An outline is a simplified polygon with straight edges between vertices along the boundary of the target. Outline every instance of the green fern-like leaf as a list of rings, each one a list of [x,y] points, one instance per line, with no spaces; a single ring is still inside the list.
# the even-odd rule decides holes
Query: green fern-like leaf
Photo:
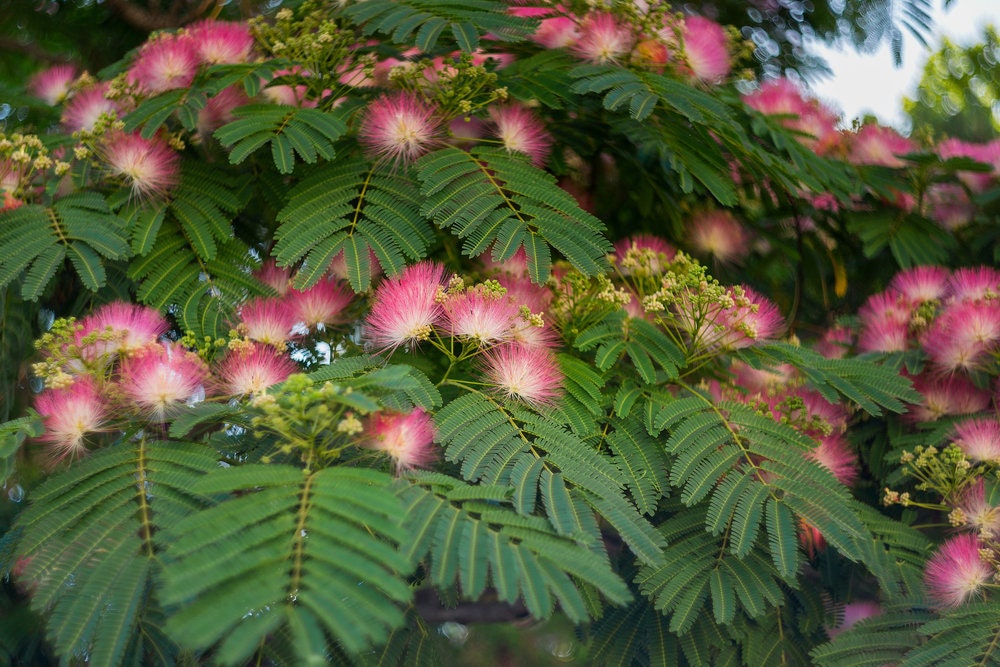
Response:
[[[234,494],[176,527],[166,536],[171,546],[165,557],[162,601],[175,608],[166,629],[179,643],[199,650],[217,644],[216,660],[223,664],[242,664],[255,649],[261,636],[285,627],[300,641],[295,648],[301,661],[325,652],[330,637],[352,654],[385,641],[391,631],[404,623],[400,605],[410,601],[411,591],[401,577],[409,573],[412,564],[397,550],[406,535],[400,525],[401,507],[391,489],[392,479],[384,474],[364,469],[332,468],[309,473],[287,466],[250,465],[216,472],[200,480],[193,490],[207,495]]]
[[[942,612],[941,617],[922,626],[918,633],[928,638],[926,642],[906,654],[901,664],[907,667],[928,667],[945,664],[987,666],[1000,665],[1000,604],[993,600],[966,604],[956,609]]]
[[[884,410],[900,413],[906,410],[905,403],[917,403],[922,400],[920,394],[913,389],[909,380],[887,365],[879,365],[867,360],[849,358],[843,359],[828,359],[811,350],[784,343],[776,342],[752,347],[741,352],[741,357],[751,365],[758,368],[786,363],[795,366],[812,386],[831,402],[836,402],[842,396],[852,401],[871,415],[881,416]]]
[[[214,451],[193,444],[139,440],[102,450],[64,472],[54,476],[33,492],[33,504],[17,519],[23,535],[17,550],[27,565],[22,577],[33,586],[32,604],[36,610],[49,610],[47,629],[57,653],[67,661],[84,657],[108,665],[118,664],[126,653],[143,609],[147,605],[162,546],[162,532],[178,524],[203,507],[205,502],[190,490],[198,478],[217,466]]]
[[[527,517],[499,504],[487,504],[474,500],[457,503],[456,498],[478,495],[473,491],[455,493],[466,484],[442,475],[414,475],[413,484],[399,493],[407,507],[405,523],[410,529],[409,557],[429,560],[426,567],[433,585],[446,589],[459,580],[464,597],[476,599],[490,583],[500,599],[512,603],[521,599],[535,618],[546,618],[552,614],[555,602],[574,622],[584,622],[590,617],[575,580],[595,586],[611,604],[625,603],[631,596],[628,587],[612,570],[603,549],[595,551],[557,533],[550,522],[540,517]]]
[[[667,473],[668,461],[660,444],[649,435],[636,419],[622,422],[614,422],[615,430],[608,435],[607,441],[615,456],[614,460],[623,474],[632,499],[641,513],[651,515],[655,512],[660,498],[667,492],[669,485]]]
[[[348,159],[319,169],[290,191],[287,205],[278,214],[280,225],[276,233],[277,243],[273,252],[281,265],[304,261],[297,278],[297,287],[305,288],[320,280],[337,254],[344,252],[349,281],[356,291],[367,290],[371,277],[370,252],[389,276],[398,273],[407,262],[423,258],[433,238],[433,231],[416,207],[420,195],[405,173],[385,170],[359,159]]]
[[[334,144],[347,129],[345,122],[337,115],[316,109],[277,105],[250,105],[236,108],[232,113],[237,119],[216,130],[214,135],[224,147],[231,148],[229,158],[230,164],[239,164],[265,144],[270,144],[273,162],[280,173],[289,174],[294,170],[296,154],[301,161],[311,164],[322,158],[328,161],[335,157]]]
[[[684,354],[664,333],[651,323],[637,318],[630,318],[620,311],[614,311],[606,315],[603,319],[579,333],[574,342],[575,347],[584,351],[595,349],[595,363],[600,370],[607,370],[617,365],[626,356],[642,379],[649,384],[677,377],[679,368],[685,363]]]
[[[527,252],[531,280],[542,283],[548,276],[550,260],[547,245],[558,251],[576,268],[589,276],[600,272],[611,247],[603,236],[604,228],[600,221],[582,210],[573,198],[557,186],[553,176],[530,165],[527,161],[495,149],[477,149],[470,152],[451,147],[435,151],[421,158],[416,164],[424,201],[420,211],[440,227],[449,229],[459,238],[464,240],[463,251],[467,256],[478,256],[491,247],[509,257],[520,245]]]
[[[64,263],[67,258],[84,286],[93,292],[104,286],[106,279],[104,261],[124,259],[131,254],[126,240],[124,222],[110,210],[105,199],[96,193],[82,192],[69,195],[58,200],[50,207],[27,205],[0,215],[0,287],[4,287],[22,275],[26,278],[21,284],[21,297],[28,300],[38,300]]]
[[[896,602],[882,605],[881,614],[861,620],[849,630],[839,635],[834,639],[813,649],[811,654],[814,664],[824,667],[880,667],[888,663],[899,664],[900,659],[909,651],[923,643],[919,629],[935,617],[922,599],[903,599]],[[960,664],[973,665],[975,661],[968,661]]]
[[[457,46],[464,51],[471,52],[478,48],[480,38],[488,33],[496,39],[507,42],[514,42],[526,39],[537,27],[537,21],[509,15],[506,3],[489,0],[408,0],[397,1],[375,0],[363,4],[351,5],[345,11],[345,15],[359,25],[367,35],[378,34],[389,36],[398,44],[414,44],[423,52],[432,52],[446,28]]]

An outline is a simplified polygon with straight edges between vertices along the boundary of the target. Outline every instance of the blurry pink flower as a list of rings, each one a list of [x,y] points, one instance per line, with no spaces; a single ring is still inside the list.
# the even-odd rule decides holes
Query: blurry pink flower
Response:
[[[887,318],[886,320],[875,320],[863,323],[858,339],[858,351],[863,352],[901,352],[908,349],[909,339],[908,325]]]
[[[597,64],[603,64],[617,61],[631,52],[634,41],[633,35],[627,26],[619,23],[612,14],[604,12],[593,12],[586,16],[579,28],[580,33],[578,38],[570,46],[571,51],[581,59]]]
[[[1000,271],[989,267],[982,266],[980,267],[966,267],[958,269],[953,273],[949,281],[950,295],[957,301],[969,301],[987,299],[997,299],[1000,295]]]
[[[940,226],[946,230],[953,231],[961,228],[973,221],[977,209],[962,186],[954,183],[934,183],[928,189],[925,200],[926,214]]]
[[[521,153],[528,156],[535,167],[542,167],[551,149],[552,138],[539,118],[527,108],[513,103],[500,106],[490,106],[489,113],[495,134],[507,151]]]
[[[63,126],[67,132],[71,133],[83,130],[91,131],[102,114],[117,115],[118,107],[117,103],[104,97],[109,85],[103,82],[77,91],[65,106],[61,120]]]
[[[434,327],[441,325],[443,309],[437,298],[439,290],[443,287],[445,270],[440,264],[425,261],[407,267],[399,276],[387,279],[381,283],[376,291],[371,309],[366,321],[365,336],[377,349],[393,349],[404,344],[413,346],[430,336]]]
[[[829,435],[825,435],[818,438],[818,446],[806,453],[806,457],[817,462],[831,472],[842,485],[851,486],[858,478],[858,458],[857,454],[843,435],[834,433]]]
[[[989,503],[986,497],[985,479],[979,476],[973,484],[964,489],[956,504],[956,508],[960,510],[964,525],[969,527],[985,539],[995,539],[1000,536],[1000,508]]]
[[[776,304],[747,286],[743,288],[744,297],[736,297],[737,302],[734,307],[721,312],[715,323],[725,328],[717,340],[724,348],[739,349],[752,346],[755,341],[772,339],[778,336],[785,328],[785,322]]]
[[[116,130],[104,137],[100,150],[100,154],[112,174],[123,179],[131,188],[133,196],[140,199],[147,199],[165,196],[177,185],[180,179],[180,156],[163,139],[156,137],[145,139],[137,133],[128,134]]]
[[[828,152],[840,142],[840,136],[836,129],[838,119],[836,115],[814,99],[806,100],[800,90],[792,81],[784,78],[764,82],[755,93],[744,96],[743,100],[749,106],[768,115],[789,115],[795,118],[784,118],[780,121],[785,127],[804,134],[798,138],[802,144],[814,149],[820,154]]]
[[[62,63],[36,73],[30,78],[27,87],[29,93],[43,100],[50,106],[55,106],[65,99],[76,76],[76,66]]]
[[[697,79],[708,82],[719,82],[729,74],[731,64],[728,49],[728,39],[722,26],[712,20],[699,16],[689,16],[684,19],[683,28],[683,50],[685,61]]]
[[[1000,342],[1000,303],[994,301],[955,302],[940,312],[922,338],[921,342],[931,362],[941,370],[948,372],[961,370],[968,371],[981,367],[988,361],[989,354],[995,350]]]
[[[188,27],[188,34],[194,43],[196,52],[200,60],[208,64],[239,64],[251,61],[254,44],[254,38],[246,24],[207,19],[196,23]]]
[[[412,162],[431,149],[440,141],[442,130],[441,120],[436,117],[436,109],[418,98],[412,93],[398,92],[380,97],[369,105],[359,127],[359,140],[371,158],[407,163]]]
[[[877,125],[870,124],[864,126],[853,135],[849,135],[847,160],[855,164],[870,165],[879,165],[891,167],[901,167],[906,164],[899,156],[913,152],[917,149],[913,141],[901,135],[894,129]]]
[[[436,433],[429,415],[419,408],[407,414],[378,412],[370,417],[365,433],[368,437],[364,444],[369,448],[385,452],[393,461],[398,471],[404,471],[419,467],[425,468],[431,465],[437,458],[437,451],[432,444]]]
[[[980,544],[976,536],[971,534],[959,534],[947,540],[930,559],[925,568],[924,579],[928,595],[941,606],[954,608],[980,596],[983,586],[991,582],[994,569],[979,556]]]
[[[638,234],[618,240],[614,245],[614,251],[618,268],[623,275],[632,275],[639,267],[634,267],[628,262],[622,262],[629,251],[641,251],[648,250],[652,252],[648,265],[641,267],[653,275],[659,274],[666,270],[666,265],[676,256],[676,249],[668,242],[656,236],[649,234]]]
[[[508,12],[515,16],[536,17],[541,19],[539,26],[531,39],[538,44],[547,48],[552,49],[569,47],[576,42],[579,37],[579,30],[574,19],[567,16],[557,15],[567,11],[565,7],[561,5],[537,7],[516,5],[508,8]]]
[[[507,400],[521,400],[535,407],[551,405],[561,393],[561,372],[552,353],[544,348],[531,347],[516,343],[508,343],[497,346],[486,352],[484,366],[484,381],[491,385]]]
[[[981,462],[1000,463],[1000,421],[994,418],[975,418],[960,422],[955,426],[954,443],[974,462]]]
[[[956,139],[947,139],[937,144],[936,149],[940,158],[944,160],[956,157],[967,157],[994,167],[992,171],[984,172],[963,171],[958,173],[959,178],[975,193],[980,193],[987,190],[997,175],[997,170],[1000,165],[1000,142],[995,141],[984,144],[971,143]]]
[[[854,343],[854,332],[848,327],[836,325],[825,331],[821,338],[813,345],[813,349],[817,352],[828,358],[835,359],[844,358]]]
[[[249,103],[249,99],[240,88],[231,86],[224,89],[214,96],[208,99],[206,105],[198,112],[197,127],[198,132],[205,138],[209,137],[215,130],[234,120],[233,110]]]
[[[64,388],[47,390],[36,397],[35,408],[42,417],[46,433],[39,439],[50,446],[49,454],[52,460],[57,462],[67,458],[72,460],[85,453],[86,448],[83,441],[86,434],[103,430],[108,415],[107,406],[90,378],[80,376],[71,386]]]
[[[237,396],[263,393],[267,388],[284,381],[297,370],[296,364],[287,356],[278,352],[275,348],[269,345],[255,343],[246,348],[238,348],[230,351],[216,369],[220,382],[220,389],[223,394]]]
[[[337,282],[330,280],[322,280],[306,290],[291,289],[287,294],[296,322],[302,324],[308,329],[316,328],[320,329],[341,321],[341,314],[350,302],[353,295],[343,289]]]
[[[127,75],[129,82],[138,85],[141,90],[150,95],[173,89],[188,87],[193,80],[199,65],[199,58],[195,42],[190,36],[183,34],[160,33],[154,36],[141,47]]]
[[[204,362],[195,354],[167,343],[149,346],[138,351],[123,360],[120,372],[120,385],[123,395],[140,410],[156,421],[165,421],[172,412],[183,403],[203,400],[206,391],[205,384],[209,372]]]
[[[80,352],[85,359],[94,360],[104,357],[109,362],[113,355],[128,354],[154,343],[169,330],[169,324],[159,311],[153,308],[116,300],[102,306],[83,319],[76,335],[78,344],[85,337],[92,336],[97,339],[83,348]]]
[[[290,268],[279,268],[273,258],[268,258],[262,264],[260,268],[255,271],[253,275],[262,283],[273,289],[280,296],[286,295],[291,287],[292,277]]]
[[[445,317],[445,328],[449,335],[465,339],[472,339],[483,345],[487,345],[510,339],[513,334],[515,324],[519,317],[519,307],[505,296],[496,296],[484,293],[477,289],[471,289],[448,297],[443,306]]]
[[[828,635],[831,639],[854,626],[858,622],[867,618],[880,615],[882,610],[879,604],[873,601],[859,601],[843,605],[843,619],[837,626],[826,629]]]
[[[906,418],[911,421],[918,422],[934,421],[943,416],[971,414],[985,410],[989,406],[990,398],[988,393],[972,384],[968,379],[960,375],[951,375],[943,377],[922,375],[913,378],[914,389],[921,393],[924,399],[920,404],[911,406]]]
[[[293,330],[297,321],[295,312],[287,301],[276,298],[257,297],[248,301],[241,306],[238,312],[239,319],[238,330],[252,340],[271,345],[283,349],[286,342],[296,336]]]
[[[749,253],[749,235],[742,224],[726,209],[717,209],[702,212],[695,215],[688,221],[688,240],[695,251],[703,255],[710,255],[722,264],[741,264]]]
[[[929,301],[942,300],[948,293],[949,270],[939,266],[919,266],[904,270],[896,274],[889,283],[889,290],[894,290],[903,296],[908,302],[917,303]]]

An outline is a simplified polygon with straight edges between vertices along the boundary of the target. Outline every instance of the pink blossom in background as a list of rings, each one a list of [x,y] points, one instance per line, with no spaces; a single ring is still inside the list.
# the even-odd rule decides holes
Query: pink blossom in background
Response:
[[[181,34],[160,33],[149,40],[142,46],[127,74],[129,82],[135,84],[145,93],[154,94],[178,88],[186,88],[192,83],[200,62],[196,44],[189,35]]]
[[[597,64],[603,64],[611,62],[617,62],[631,52],[635,40],[629,27],[619,23],[617,19],[609,13],[603,12],[592,12],[585,17],[579,28],[580,32],[579,37],[569,45],[570,50],[579,58]]]
[[[79,90],[72,96],[65,106],[61,120],[63,126],[66,131],[71,133],[83,130],[89,131],[93,130],[99,118],[105,114],[118,116],[118,103],[105,97],[108,85],[105,81]]]
[[[246,24],[208,19],[196,23],[188,27],[187,31],[195,46],[195,51],[200,60],[208,64],[239,64],[248,62],[252,59],[255,40]]]
[[[424,411],[418,408],[409,413],[394,413],[378,412],[371,416],[365,429],[366,447],[386,453],[395,464],[397,471],[403,471],[430,466],[438,458],[438,452],[433,443],[435,433],[432,420]]]
[[[285,343],[296,336],[293,330],[297,322],[296,314],[292,306],[288,301],[276,298],[260,297],[249,300],[238,309],[238,330],[251,340],[283,348]]]
[[[66,99],[72,84],[76,80],[77,72],[75,65],[65,64],[60,64],[48,68],[34,74],[28,82],[27,87],[29,93],[43,100],[50,106],[54,106]]]
[[[284,381],[297,370],[297,366],[287,355],[280,353],[270,345],[253,343],[249,346],[239,348],[229,351],[216,370],[220,385],[219,389],[223,394],[235,396],[259,394],[274,385]]]
[[[508,152],[520,153],[528,156],[535,167],[544,166],[552,145],[552,138],[541,121],[534,112],[524,106],[513,104],[491,106],[488,111],[493,133]]]
[[[684,19],[683,28],[683,52],[686,63],[696,78],[702,81],[714,83],[723,80],[730,72],[731,64],[728,48],[728,39],[722,26],[712,20],[699,16],[689,16]]]

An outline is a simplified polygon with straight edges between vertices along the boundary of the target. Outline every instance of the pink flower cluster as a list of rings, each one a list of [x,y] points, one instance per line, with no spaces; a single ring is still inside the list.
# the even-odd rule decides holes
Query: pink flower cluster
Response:
[[[526,264],[522,252],[503,266],[509,270],[499,274],[495,285],[483,284],[466,287],[456,278],[447,281],[444,266],[426,261],[409,266],[397,276],[384,279],[376,290],[364,331],[364,337],[374,347],[383,351],[392,351],[401,347],[413,348],[421,342],[429,341],[451,351],[456,342],[482,356],[480,369],[483,380],[504,398],[539,406],[549,405],[560,393],[561,374],[552,351],[557,336],[540,317],[551,296],[545,289],[531,284],[526,275]]]

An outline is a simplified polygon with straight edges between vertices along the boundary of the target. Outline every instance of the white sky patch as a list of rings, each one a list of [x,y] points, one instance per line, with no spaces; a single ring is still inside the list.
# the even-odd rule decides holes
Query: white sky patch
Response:
[[[960,45],[970,45],[978,42],[986,25],[1000,26],[1000,0],[954,0],[950,8],[944,11],[941,0],[932,0],[933,34],[929,40],[930,50],[926,49],[904,29],[903,64],[898,68],[894,67],[889,45],[885,43],[880,50],[871,54],[858,54],[848,45],[832,48],[819,43],[809,45],[810,50],[825,58],[833,71],[832,77],[813,82],[810,87],[815,95],[833,109],[842,112],[842,126],[849,126],[852,120],[872,113],[884,124],[890,125],[904,132],[909,132],[909,120],[902,108],[902,97],[914,97],[925,64],[931,53],[939,48],[943,35]]]

